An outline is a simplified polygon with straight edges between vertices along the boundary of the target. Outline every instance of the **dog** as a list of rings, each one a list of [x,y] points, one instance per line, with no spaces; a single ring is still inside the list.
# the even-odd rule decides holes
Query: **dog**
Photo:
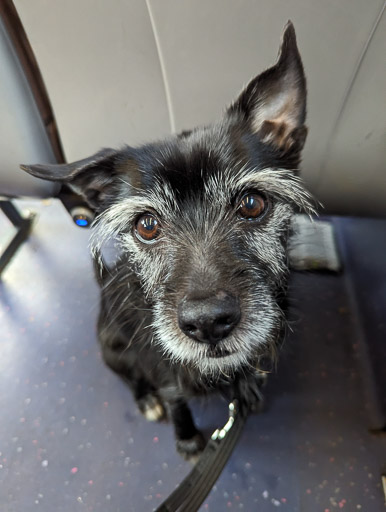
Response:
[[[97,278],[101,286],[101,306],[98,324],[99,339],[105,363],[129,384],[141,412],[150,420],[170,419],[174,426],[177,450],[185,459],[195,459],[205,446],[204,438],[195,425],[187,403],[191,396],[217,392],[251,410],[258,410],[262,399],[260,389],[264,381],[261,365],[263,358],[273,358],[283,339],[286,323],[285,301],[289,274],[287,249],[293,215],[298,211],[313,212],[311,197],[302,184],[298,170],[306,137],[306,81],[293,25],[289,21],[284,30],[277,60],[273,66],[252,79],[218,122],[135,148],[105,149],[88,158],[70,164],[21,166],[24,170],[39,178],[66,183],[83,196],[97,214],[91,242],[93,258],[98,267]],[[104,245],[114,239],[119,246],[119,256],[112,268],[107,268],[102,255]]]

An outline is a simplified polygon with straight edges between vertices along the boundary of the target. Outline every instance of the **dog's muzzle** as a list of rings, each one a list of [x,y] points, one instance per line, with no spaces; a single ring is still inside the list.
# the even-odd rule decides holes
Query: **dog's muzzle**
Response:
[[[197,295],[183,298],[178,307],[178,324],[183,333],[196,341],[214,346],[229,335],[239,322],[241,317],[241,312],[238,299],[224,291],[219,291],[214,295],[197,297]]]

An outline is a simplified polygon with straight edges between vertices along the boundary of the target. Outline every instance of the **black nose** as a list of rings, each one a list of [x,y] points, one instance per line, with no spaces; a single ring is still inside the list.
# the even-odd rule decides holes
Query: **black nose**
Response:
[[[179,303],[178,312],[178,322],[181,329],[186,335],[198,341],[214,345],[230,334],[230,333],[239,322],[241,315],[238,299],[224,292],[219,292],[216,295],[204,298],[186,298]]]

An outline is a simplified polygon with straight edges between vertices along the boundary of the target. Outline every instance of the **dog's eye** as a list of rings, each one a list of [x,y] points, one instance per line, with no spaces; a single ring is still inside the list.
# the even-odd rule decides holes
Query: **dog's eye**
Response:
[[[137,237],[141,242],[148,243],[154,242],[159,236],[161,231],[159,222],[155,216],[149,213],[146,213],[139,217],[135,225],[135,233]]]
[[[242,217],[246,219],[255,219],[262,216],[266,211],[267,204],[266,200],[262,195],[255,193],[249,193],[244,195],[239,204],[237,212]]]

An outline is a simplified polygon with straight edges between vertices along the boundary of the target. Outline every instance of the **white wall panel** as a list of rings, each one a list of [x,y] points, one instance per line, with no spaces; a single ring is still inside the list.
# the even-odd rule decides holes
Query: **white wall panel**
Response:
[[[142,0],[72,0],[60,1],[38,0],[16,0],[15,4],[37,59],[51,99],[66,156],[69,161],[86,156],[103,147],[138,143],[170,133],[170,124],[166,104],[165,93],[158,56],[146,3]]]

